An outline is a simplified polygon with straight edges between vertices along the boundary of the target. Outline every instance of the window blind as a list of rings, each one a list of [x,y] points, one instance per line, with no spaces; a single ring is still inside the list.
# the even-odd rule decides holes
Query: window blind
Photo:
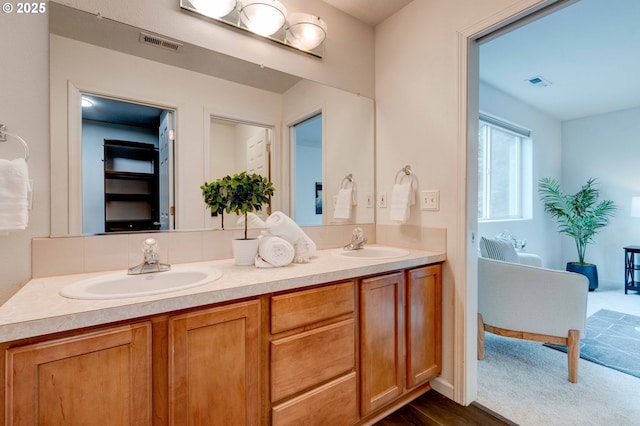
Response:
[[[480,121],[503,128],[520,136],[527,138],[531,137],[531,131],[527,129],[511,123],[509,123],[495,117],[482,113],[480,113],[479,116]]]

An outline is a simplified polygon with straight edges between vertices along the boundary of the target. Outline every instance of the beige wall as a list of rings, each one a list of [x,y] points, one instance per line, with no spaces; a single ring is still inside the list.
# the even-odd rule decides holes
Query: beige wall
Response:
[[[445,228],[447,237],[447,261],[443,275],[443,371],[434,386],[437,390],[467,404],[474,398],[476,373],[473,353],[475,334],[474,328],[476,299],[474,286],[467,287],[466,282],[468,236],[474,221],[467,222],[465,163],[467,156],[465,137],[466,126],[460,127],[467,120],[458,107],[467,100],[460,97],[462,89],[459,78],[459,68],[467,63],[460,58],[459,33],[469,33],[469,28],[482,27],[484,23],[509,18],[537,2],[524,0],[416,0],[376,27],[375,53],[376,85],[376,174],[377,190],[390,194],[396,173],[405,165],[411,165],[421,190],[436,189],[440,191],[440,211],[420,211],[417,205],[413,207],[407,226],[400,226],[400,232],[413,226]],[[377,225],[391,224],[388,208],[377,208]],[[469,191],[477,195],[477,183],[471,178]],[[407,240],[414,237],[407,234]]]

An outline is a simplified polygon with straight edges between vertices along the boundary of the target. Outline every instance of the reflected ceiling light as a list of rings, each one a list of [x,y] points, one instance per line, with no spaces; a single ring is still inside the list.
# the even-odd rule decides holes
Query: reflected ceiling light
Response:
[[[81,97],[81,106],[84,107],[91,107],[95,104],[91,100],[85,97]]]
[[[190,0],[194,8],[195,8],[201,13],[207,16],[214,18],[220,18],[225,16],[235,9],[237,3],[236,0]]]
[[[285,23],[287,11],[283,4],[276,0],[247,0],[241,2],[240,17],[242,22],[250,31],[263,36],[270,36],[283,27]]]
[[[288,22],[286,30],[286,38],[287,42],[298,49],[309,50],[316,48],[325,40],[327,32],[327,25],[323,20],[316,16],[305,13],[293,13],[288,18]]]

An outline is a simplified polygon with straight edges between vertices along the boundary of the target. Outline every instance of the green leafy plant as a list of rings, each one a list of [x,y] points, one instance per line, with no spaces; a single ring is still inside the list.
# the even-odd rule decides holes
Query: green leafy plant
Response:
[[[260,211],[264,205],[270,205],[271,201],[271,197],[274,193],[274,188],[271,182],[261,175],[242,172],[242,173],[224,177],[221,181],[221,196],[226,200],[225,211],[228,213],[235,213],[245,216],[244,225],[244,239],[247,240],[248,216],[248,212]]]
[[[598,202],[599,191],[596,187],[596,178],[589,178],[577,193],[572,195],[563,193],[557,180],[549,178],[544,178],[539,181],[538,190],[545,207],[545,211],[550,213],[558,222],[559,232],[574,238],[578,254],[580,264],[585,264],[584,259],[587,245],[592,242],[599,229],[609,224],[609,218],[613,216],[617,208],[611,199]]]
[[[221,216],[221,225],[224,230],[224,212],[228,202],[226,196],[224,196],[222,190],[224,183],[222,179],[217,180],[209,183],[205,182],[200,188],[202,191],[202,195],[205,203],[209,208],[211,212],[211,215],[215,217],[219,215]]]

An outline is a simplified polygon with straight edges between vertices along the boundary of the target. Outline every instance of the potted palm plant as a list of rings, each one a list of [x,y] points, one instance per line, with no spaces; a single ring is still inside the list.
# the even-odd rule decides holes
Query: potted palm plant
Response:
[[[577,193],[572,195],[563,193],[557,180],[549,178],[544,178],[539,181],[538,191],[545,206],[545,211],[550,213],[558,222],[559,232],[574,238],[578,254],[578,262],[567,262],[567,270],[585,275],[589,280],[589,290],[593,292],[598,286],[597,265],[585,262],[585,253],[587,245],[592,242],[599,229],[608,225],[610,217],[614,216],[617,206],[610,200],[598,201],[599,191],[596,187],[596,178],[589,178]]]
[[[258,249],[258,242],[257,238],[248,238],[248,212],[260,211],[264,205],[270,205],[271,200],[274,190],[272,183],[260,175],[254,173],[250,174],[243,172],[232,176],[227,176],[221,179],[221,183],[220,192],[222,199],[226,200],[224,209],[226,213],[235,213],[239,215],[244,215],[244,238],[233,240],[233,247],[235,263],[239,265],[253,265]]]

